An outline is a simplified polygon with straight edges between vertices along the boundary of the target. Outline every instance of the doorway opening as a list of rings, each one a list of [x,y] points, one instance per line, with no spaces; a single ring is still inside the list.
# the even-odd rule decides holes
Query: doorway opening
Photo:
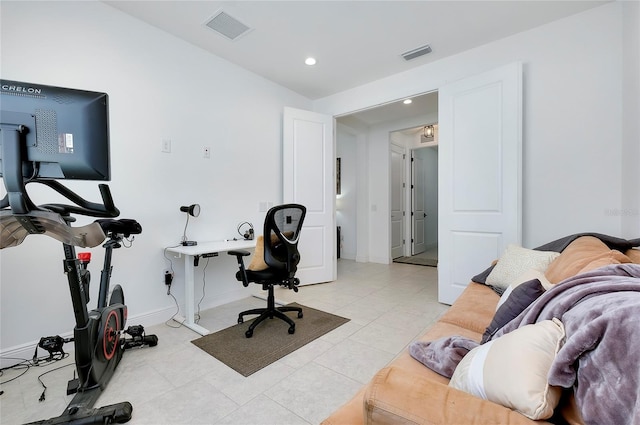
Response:
[[[411,257],[411,228],[425,223],[411,223],[410,215],[411,198],[404,190],[409,189],[410,183],[399,190],[391,188],[392,164],[390,134],[401,131],[417,137],[414,144],[402,144],[401,148],[407,165],[401,173],[406,182],[410,181],[410,162],[405,158],[410,157],[413,151],[428,146],[420,142],[419,133],[423,133],[425,125],[438,123],[438,95],[436,91],[414,96],[411,104],[407,105],[399,101],[336,117],[336,157],[341,159],[341,192],[336,199],[336,223],[340,228],[339,240],[340,258],[364,262],[390,263],[399,256]],[[437,221],[436,230],[423,238],[426,244],[425,251],[437,252]],[[400,211],[401,219],[392,224],[390,216],[398,199],[404,203]],[[437,200],[433,204],[433,213],[427,212],[428,220],[437,219]],[[432,193],[437,198],[437,182]],[[437,155],[437,150],[432,147],[429,151]],[[433,173],[437,176],[437,168],[432,168]],[[398,236],[392,227],[399,230]],[[421,159],[423,154],[417,154]]]
[[[391,159],[392,168],[391,177],[392,199],[401,198],[405,207],[402,214],[405,222],[400,230],[392,225],[392,262],[422,265],[436,267],[438,259],[438,152],[437,123],[428,123],[423,126],[392,132],[390,138],[392,146]],[[405,242],[401,249],[394,249],[393,241],[400,238]],[[393,160],[399,150],[403,153],[401,165]],[[399,173],[403,173],[403,180],[400,184],[394,176]],[[430,137],[424,136],[428,128],[431,132]],[[392,224],[393,220],[393,207],[392,209]]]

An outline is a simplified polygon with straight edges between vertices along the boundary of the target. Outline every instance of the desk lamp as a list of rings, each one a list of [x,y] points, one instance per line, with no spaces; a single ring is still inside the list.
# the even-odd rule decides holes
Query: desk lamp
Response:
[[[185,212],[187,215],[185,226],[181,243],[184,246],[193,246],[197,245],[197,241],[191,241],[187,240],[186,232],[189,221],[189,216],[198,217],[200,213],[200,208],[199,204],[193,204],[189,206],[181,206],[179,211]]]

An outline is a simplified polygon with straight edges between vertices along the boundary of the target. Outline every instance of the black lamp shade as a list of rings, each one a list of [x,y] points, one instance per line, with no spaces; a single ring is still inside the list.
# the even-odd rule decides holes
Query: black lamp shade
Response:
[[[200,213],[200,208],[199,204],[193,204],[189,206],[182,206],[180,207],[180,211],[187,213],[192,216],[194,217],[198,217]]]

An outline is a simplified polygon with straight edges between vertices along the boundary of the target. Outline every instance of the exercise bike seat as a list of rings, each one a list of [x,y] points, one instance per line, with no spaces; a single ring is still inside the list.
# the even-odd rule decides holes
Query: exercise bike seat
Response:
[[[99,219],[94,222],[98,223],[106,235],[113,234],[121,234],[125,237],[128,237],[133,234],[140,234],[142,231],[142,227],[136,220],[132,219]]]
[[[13,214],[11,210],[0,210],[0,249],[16,246],[22,243],[29,234],[44,234],[54,238],[62,243],[87,248],[98,246],[103,242],[106,236],[104,230],[95,222],[85,226],[72,227],[65,221],[61,215],[55,212],[43,210],[36,210],[20,215]]]

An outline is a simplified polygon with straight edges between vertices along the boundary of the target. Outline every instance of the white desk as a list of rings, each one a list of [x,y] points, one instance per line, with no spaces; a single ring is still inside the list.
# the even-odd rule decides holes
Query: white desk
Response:
[[[238,240],[236,241],[224,241],[200,242],[195,246],[178,246],[165,249],[169,252],[180,254],[184,256],[184,270],[185,275],[184,279],[185,293],[185,321],[181,324],[202,335],[206,335],[210,332],[205,328],[195,323],[194,274],[194,260],[196,257],[209,258],[232,250],[247,249],[251,249],[255,248],[256,240]]]

